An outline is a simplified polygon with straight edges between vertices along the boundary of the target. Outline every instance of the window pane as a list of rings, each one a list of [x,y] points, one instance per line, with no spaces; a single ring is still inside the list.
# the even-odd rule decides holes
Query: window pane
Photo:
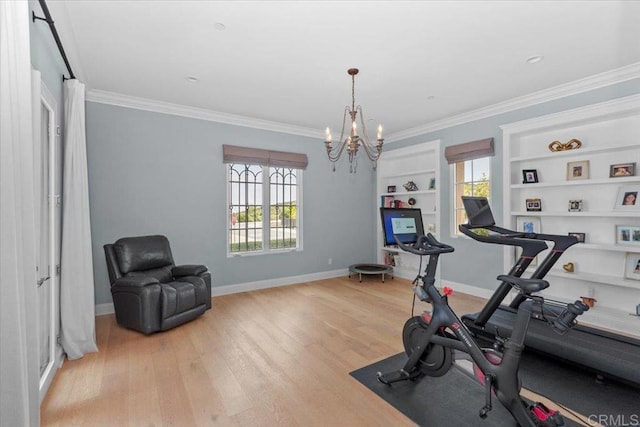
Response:
[[[296,170],[287,168],[270,168],[270,247],[274,249],[291,248],[297,247],[297,227]]]
[[[461,234],[458,229],[459,224],[463,224],[467,222],[466,212],[464,211],[461,196],[481,196],[490,198],[490,157],[461,162],[453,164],[454,176],[452,189],[454,195],[453,218],[453,234]]]
[[[473,165],[473,169],[472,180],[475,181],[480,181],[484,179],[488,179],[489,175],[489,168],[490,164],[489,162],[489,158],[484,158],[476,159],[472,161]]]
[[[229,178],[230,218],[229,227],[229,238],[230,252],[237,252],[258,250],[262,249],[262,167],[254,165],[236,164],[229,164],[228,168]]]

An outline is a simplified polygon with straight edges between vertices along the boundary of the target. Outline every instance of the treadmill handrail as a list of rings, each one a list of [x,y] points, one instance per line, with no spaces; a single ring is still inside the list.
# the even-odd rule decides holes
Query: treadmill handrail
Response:
[[[538,243],[545,246],[541,250],[547,249],[548,245],[544,242],[551,241],[554,243],[554,250],[563,251],[579,242],[575,236],[563,235],[558,235],[528,232],[520,232],[493,225],[479,227],[468,224],[460,224],[459,229],[462,233],[475,240],[487,243],[491,243],[514,246],[521,246]],[[483,235],[472,231],[476,229],[485,229],[498,234]]]

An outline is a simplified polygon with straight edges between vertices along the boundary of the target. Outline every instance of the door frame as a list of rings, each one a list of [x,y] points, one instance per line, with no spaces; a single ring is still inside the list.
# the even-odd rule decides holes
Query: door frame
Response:
[[[43,105],[49,114],[48,127],[48,149],[46,153],[41,150],[38,151],[41,156],[47,156],[49,166],[48,195],[47,199],[49,214],[49,234],[47,239],[49,246],[50,284],[50,295],[49,302],[50,306],[49,333],[50,340],[49,351],[49,362],[39,378],[39,395],[41,404],[58,369],[62,365],[63,357],[62,347],[59,343],[60,323],[59,296],[59,277],[58,264],[60,243],[59,238],[59,232],[60,224],[58,210],[61,199],[56,193],[57,183],[56,179],[61,166],[58,161],[57,153],[60,148],[58,118],[58,105],[55,98],[41,79],[41,73],[36,70],[32,70],[33,107],[34,141],[40,143],[42,119],[41,114]],[[35,304],[37,309],[37,300]]]

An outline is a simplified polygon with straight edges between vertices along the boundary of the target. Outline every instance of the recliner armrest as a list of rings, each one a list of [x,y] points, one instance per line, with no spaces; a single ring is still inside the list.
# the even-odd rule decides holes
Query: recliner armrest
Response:
[[[148,276],[131,276],[129,277],[122,277],[118,279],[113,283],[112,287],[112,291],[123,291],[140,292],[144,288],[150,285],[159,284],[158,279]]]
[[[174,266],[171,271],[173,276],[177,278],[188,276],[197,276],[208,271],[207,267],[203,265],[182,265],[178,266]]]

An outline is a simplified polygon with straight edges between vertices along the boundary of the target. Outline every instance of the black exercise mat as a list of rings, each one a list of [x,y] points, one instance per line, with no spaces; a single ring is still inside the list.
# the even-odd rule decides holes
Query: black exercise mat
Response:
[[[401,353],[352,372],[352,376],[408,417],[421,426],[513,426],[517,425],[509,413],[494,396],[492,400],[493,409],[485,420],[478,418],[478,412],[484,405],[485,394],[482,386],[458,369],[453,369],[444,376],[437,378],[426,377],[418,382],[405,381],[388,386],[377,381],[376,373],[393,371],[402,367],[407,359],[405,353]],[[640,390],[619,383],[609,382],[598,384],[592,374],[534,353],[525,353],[521,363],[520,373],[523,386],[585,416],[594,415],[593,421],[600,415],[631,419],[640,413]],[[565,426],[576,426],[577,424],[565,418]]]
[[[606,378],[602,383],[596,382],[596,375],[586,370],[539,353],[530,351],[525,351],[521,360],[520,373],[521,380],[524,387],[546,397],[555,402],[586,415],[594,415],[603,414],[623,417],[627,420],[634,419],[640,421],[640,389]]]

